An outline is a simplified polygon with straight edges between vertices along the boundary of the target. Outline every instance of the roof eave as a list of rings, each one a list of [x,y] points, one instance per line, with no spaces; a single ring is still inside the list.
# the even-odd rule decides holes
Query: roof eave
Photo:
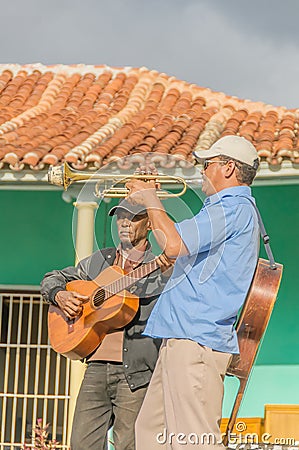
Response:
[[[299,164],[294,164],[289,161],[283,161],[281,165],[270,165],[266,162],[261,163],[256,177],[253,184],[255,186],[283,185],[292,184],[299,184]]]
[[[58,190],[62,190],[62,188],[48,184],[47,171],[41,171],[23,170],[19,172],[15,172],[10,170],[0,170],[0,190],[35,190],[39,191]],[[266,162],[262,162],[255,179],[253,185],[258,186],[295,184],[299,184],[299,164],[293,164],[289,161],[284,161],[280,166],[271,166]],[[201,182],[201,177],[200,166],[185,169],[181,167],[177,167],[171,170],[171,175],[180,177],[185,179],[190,187],[196,188],[200,186]],[[114,170],[113,174],[122,174],[125,172],[118,170]],[[163,173],[167,174],[170,171],[164,170]]]

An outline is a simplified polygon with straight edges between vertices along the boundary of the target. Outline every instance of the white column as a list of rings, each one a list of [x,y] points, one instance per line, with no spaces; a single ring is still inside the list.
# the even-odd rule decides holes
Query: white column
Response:
[[[90,255],[93,251],[94,239],[94,213],[98,206],[97,202],[89,202],[75,202],[74,205],[78,211],[77,221],[76,238],[76,264],[81,260],[86,257]]]
[[[88,256],[93,252],[94,236],[94,218],[95,212],[98,206],[97,202],[89,202],[75,202],[74,205],[78,210],[76,236],[76,264],[82,259]],[[68,421],[68,445],[70,440],[72,422],[73,418],[76,400],[83,377],[86,366],[79,361],[71,361],[70,382],[70,395]]]

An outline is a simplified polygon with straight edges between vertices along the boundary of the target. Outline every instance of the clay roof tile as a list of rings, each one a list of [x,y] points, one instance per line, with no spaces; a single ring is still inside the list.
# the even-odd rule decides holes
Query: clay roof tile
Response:
[[[0,166],[19,171],[25,168],[40,170],[51,164],[60,164],[65,160],[77,167],[97,168],[115,160],[120,168],[128,167],[137,162],[139,155],[151,154],[162,167],[172,167],[177,164],[183,167],[193,161],[192,152],[195,148],[200,149],[207,148],[221,136],[236,134],[247,138],[255,144],[261,158],[273,165],[288,159],[294,163],[299,160],[297,131],[299,127],[299,111],[240,99],[181,81],[173,77],[143,68],[74,65],[68,66],[43,66],[39,64],[22,66],[12,65],[0,65]],[[134,154],[134,159],[121,159]],[[168,159],[168,155],[173,155],[174,159]]]

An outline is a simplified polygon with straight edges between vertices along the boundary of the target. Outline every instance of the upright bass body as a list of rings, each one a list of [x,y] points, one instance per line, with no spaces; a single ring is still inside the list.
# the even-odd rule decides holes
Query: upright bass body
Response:
[[[51,345],[54,350],[71,359],[81,359],[87,356],[95,350],[107,334],[112,331],[123,327],[129,323],[134,317],[139,307],[139,298],[126,290],[122,290],[116,293],[107,293],[105,287],[119,284],[121,289],[121,282],[124,277],[124,272],[119,266],[111,266],[102,271],[97,278],[92,281],[87,281],[77,280],[67,283],[66,290],[76,292],[90,297],[88,301],[82,305],[83,307],[82,312],[79,316],[72,320],[68,320],[60,308],[52,305],[49,307],[48,318],[48,332]]]

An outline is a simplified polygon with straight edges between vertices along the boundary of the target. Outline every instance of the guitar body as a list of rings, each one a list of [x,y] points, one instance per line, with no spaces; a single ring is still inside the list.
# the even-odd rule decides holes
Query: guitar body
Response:
[[[250,373],[256,358],[260,343],[268,324],[276,299],[281,281],[283,266],[277,263],[275,270],[271,269],[269,261],[260,258],[244,305],[237,323],[236,330],[237,331],[240,354],[234,357],[227,371],[227,374],[237,377],[240,383],[239,388],[224,437],[223,443],[226,447],[229,441],[229,437],[232,432]]]
[[[67,283],[66,290],[75,292],[91,297],[88,301],[82,305],[83,309],[81,315],[72,320],[67,319],[59,307],[50,305],[48,315],[48,330],[49,338],[52,348],[57,352],[74,360],[84,358],[94,351],[109,332],[125,326],[133,319],[139,307],[139,298],[125,290],[122,291],[96,304],[94,293],[101,287],[107,286],[111,283],[122,279],[124,275],[123,270],[117,266],[112,266],[107,268],[99,274],[97,278],[92,281],[75,280]]]
[[[240,315],[236,328],[238,339],[240,354],[233,360],[228,369],[227,374],[235,376],[239,378],[247,378],[256,357],[259,345],[268,324],[276,299],[278,292],[282,274],[282,265],[278,264],[275,270],[271,269],[268,261],[260,258],[257,265],[250,289]]]

